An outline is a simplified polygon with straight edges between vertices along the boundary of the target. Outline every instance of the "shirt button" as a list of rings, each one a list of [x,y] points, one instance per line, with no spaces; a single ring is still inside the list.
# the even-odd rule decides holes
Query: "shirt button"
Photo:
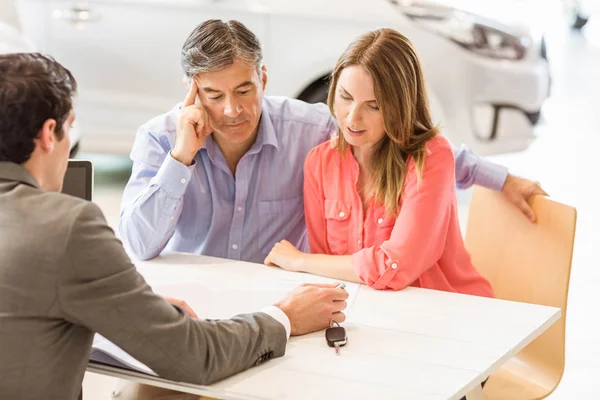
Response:
[[[234,250],[237,250],[238,248],[237,244],[233,244],[232,247]]]
[[[171,215],[170,220],[174,220],[174,216],[172,216]]]
[[[397,263],[394,263],[391,265],[392,269],[397,269]]]
[[[238,207],[237,210],[238,212],[242,212],[242,207]]]
[[[340,212],[339,215],[340,218],[342,218],[346,215],[345,214],[344,212]]]
[[[183,184],[187,183],[186,182],[186,179],[184,178],[183,178],[179,181]]]
[[[382,218],[379,218],[377,222],[379,223],[377,224],[382,224],[383,220]]]
[[[362,242],[361,240],[358,240],[358,245],[360,246]]]

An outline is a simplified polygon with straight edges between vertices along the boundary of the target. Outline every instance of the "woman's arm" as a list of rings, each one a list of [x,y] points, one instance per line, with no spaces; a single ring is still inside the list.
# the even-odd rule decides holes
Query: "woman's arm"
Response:
[[[304,272],[336,279],[341,280],[363,283],[352,267],[352,256],[348,255],[343,256],[319,254],[309,254],[301,251],[288,241],[284,240],[276,244],[265,260],[266,265],[278,266],[286,270],[298,272]]]

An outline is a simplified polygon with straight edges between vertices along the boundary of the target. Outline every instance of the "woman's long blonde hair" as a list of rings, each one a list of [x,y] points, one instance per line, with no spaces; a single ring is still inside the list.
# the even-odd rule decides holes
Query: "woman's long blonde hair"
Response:
[[[420,180],[425,160],[426,142],[440,133],[438,127],[433,124],[429,109],[428,99],[420,62],[410,41],[397,31],[390,29],[380,29],[362,35],[349,45],[338,61],[332,73],[328,101],[329,110],[335,117],[334,104],[339,76],[344,68],[352,66],[361,66],[367,71],[373,80],[376,102],[383,115],[385,134],[381,141],[375,146],[370,157],[369,172],[372,178],[372,194],[376,201],[384,205],[388,216],[397,215],[399,199],[403,190],[407,174],[407,164],[410,158],[414,159],[418,176]],[[339,130],[338,149],[344,154],[348,144]]]

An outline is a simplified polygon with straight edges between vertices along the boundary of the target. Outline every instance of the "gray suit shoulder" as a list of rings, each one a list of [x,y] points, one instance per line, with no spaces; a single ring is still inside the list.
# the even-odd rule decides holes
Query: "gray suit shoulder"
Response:
[[[48,228],[57,233],[66,235],[77,218],[99,218],[106,222],[103,213],[97,204],[72,196],[55,192],[42,192],[31,199],[34,204],[29,208],[38,219],[40,227]]]

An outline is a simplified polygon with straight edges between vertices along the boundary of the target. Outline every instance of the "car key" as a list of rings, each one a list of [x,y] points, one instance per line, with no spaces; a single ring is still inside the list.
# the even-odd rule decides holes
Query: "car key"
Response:
[[[330,323],[330,327],[326,329],[325,335],[328,346],[335,348],[336,355],[340,355],[340,347],[346,345],[347,339],[345,328],[341,327],[337,321],[332,320]]]

